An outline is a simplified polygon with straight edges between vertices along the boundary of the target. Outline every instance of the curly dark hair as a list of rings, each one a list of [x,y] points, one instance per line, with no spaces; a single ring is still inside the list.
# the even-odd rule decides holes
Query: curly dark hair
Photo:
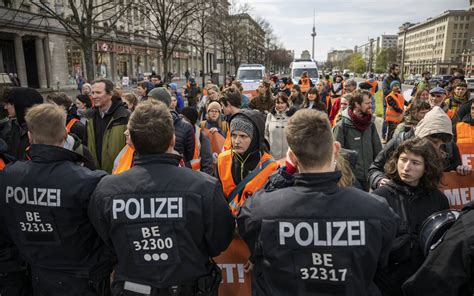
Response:
[[[390,179],[397,182],[402,182],[397,171],[397,163],[401,154],[409,152],[422,157],[424,161],[425,168],[425,172],[421,178],[418,185],[428,190],[436,190],[440,182],[443,172],[443,164],[441,155],[432,143],[432,142],[425,138],[414,138],[405,141],[397,147],[397,148],[392,154],[390,158],[386,163],[384,167],[385,175]]]

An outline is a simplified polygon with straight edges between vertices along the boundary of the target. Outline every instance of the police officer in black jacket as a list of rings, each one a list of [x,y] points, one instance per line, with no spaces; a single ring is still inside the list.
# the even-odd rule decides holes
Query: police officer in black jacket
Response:
[[[31,161],[18,161],[5,167],[0,177],[0,192],[5,195],[0,200],[1,213],[7,228],[22,257],[30,265],[34,295],[48,296],[79,295],[110,295],[109,280],[112,263],[104,244],[89,221],[87,211],[90,198],[96,185],[106,173],[101,171],[93,172],[75,163],[84,161],[81,156],[61,147],[68,133],[65,127],[66,113],[61,107],[51,104],[43,104],[32,107],[26,114],[29,140],[31,144],[29,154]]]
[[[300,174],[295,175],[295,182],[293,186],[272,191],[259,191],[244,204],[238,217],[239,232],[248,245],[255,260],[256,287],[259,295],[379,295],[380,293],[373,281],[377,268],[386,264],[391,244],[396,232],[398,218],[389,208],[387,204],[360,190],[348,187],[339,189],[337,183],[341,176],[341,172],[335,170],[336,165],[335,160],[340,148],[340,144],[334,141],[327,115],[319,111],[306,109],[297,111],[290,119],[285,131],[290,149],[289,154],[290,160],[298,167]]]
[[[474,202],[470,202],[463,209],[460,216],[447,232],[444,237],[441,243],[431,250],[423,264],[413,276],[407,280],[403,286],[404,295],[409,296],[443,296],[447,295],[466,296],[472,296],[474,292]]]
[[[128,122],[127,143],[136,149],[137,154],[132,168],[123,173],[106,177],[101,181],[93,195],[89,210],[90,219],[105,242],[113,247],[118,259],[112,291],[113,295],[215,295],[221,279],[218,267],[210,260],[228,247],[233,236],[234,221],[217,180],[209,175],[178,166],[181,157],[172,154],[175,140],[172,117],[166,106],[162,102],[148,101],[138,105]]]

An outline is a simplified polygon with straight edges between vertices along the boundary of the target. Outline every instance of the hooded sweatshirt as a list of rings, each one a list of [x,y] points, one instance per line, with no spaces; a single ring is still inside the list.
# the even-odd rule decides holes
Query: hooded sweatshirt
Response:
[[[16,114],[16,118],[11,121],[11,129],[7,136],[8,153],[19,160],[25,160],[25,151],[29,144],[25,119],[26,110],[34,105],[43,103],[43,98],[39,92],[31,88],[24,88],[16,87],[12,88],[6,101],[13,104]]]
[[[428,112],[425,116],[418,124],[415,129],[415,136],[422,138],[433,134],[442,133],[448,134],[452,136],[453,135],[451,121],[448,115],[439,107],[435,106],[432,110]]]
[[[236,117],[241,116],[246,118],[251,121],[254,127],[254,130],[251,143],[246,152],[242,155],[236,153],[233,155],[232,166],[232,176],[235,184],[239,184],[242,179],[246,177],[248,173],[256,167],[260,160],[262,153],[267,151],[268,147],[265,143],[264,133],[265,125],[265,118],[263,114],[254,110],[240,110],[242,111],[233,115],[230,120],[231,122]],[[217,172],[215,176],[220,176]]]

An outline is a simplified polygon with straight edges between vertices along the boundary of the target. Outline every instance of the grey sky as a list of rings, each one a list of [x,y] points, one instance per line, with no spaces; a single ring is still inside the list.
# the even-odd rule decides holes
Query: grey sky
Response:
[[[311,33],[313,21],[313,8],[316,8],[316,23],[315,56],[318,61],[326,60],[328,51],[332,49],[353,49],[354,45],[361,45],[367,42],[369,37],[374,38],[382,34],[396,34],[400,25],[405,22],[419,22],[440,14],[447,10],[465,10],[469,8],[469,0],[394,0],[387,1],[375,0],[361,0],[349,1],[335,0],[329,1],[315,0],[311,1],[303,0],[241,0],[241,3],[249,3],[252,8],[251,15],[264,17],[270,22],[276,34],[287,49],[295,50],[295,56],[299,57],[303,49],[311,50]]]

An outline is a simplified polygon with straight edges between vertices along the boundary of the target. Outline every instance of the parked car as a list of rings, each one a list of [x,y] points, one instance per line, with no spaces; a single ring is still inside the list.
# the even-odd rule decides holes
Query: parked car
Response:
[[[447,84],[452,77],[452,75],[438,75],[437,77]]]
[[[404,80],[404,84],[414,85],[415,83],[415,75],[410,75]]]

